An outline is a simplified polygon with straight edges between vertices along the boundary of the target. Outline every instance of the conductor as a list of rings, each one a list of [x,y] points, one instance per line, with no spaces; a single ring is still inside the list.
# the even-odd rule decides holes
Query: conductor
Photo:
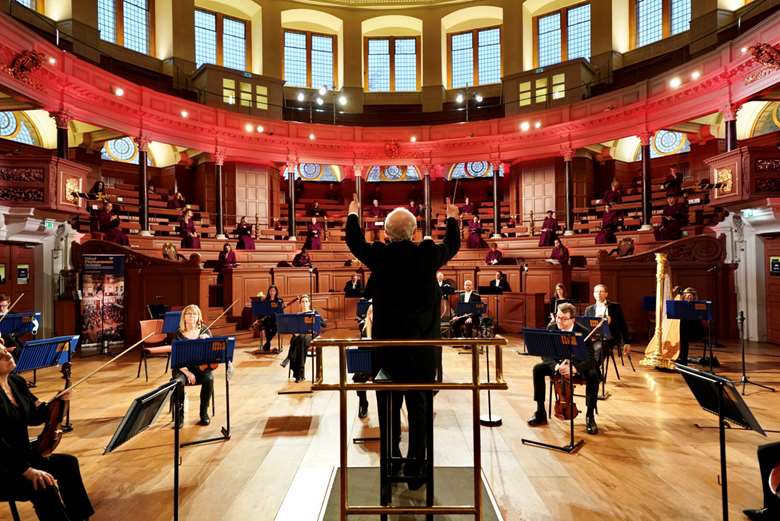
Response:
[[[350,204],[346,227],[346,241],[351,253],[371,271],[374,285],[372,339],[431,339],[440,337],[440,297],[437,288],[436,271],[458,253],[460,245],[458,222],[458,209],[452,205],[447,206],[446,233],[442,244],[436,244],[431,238],[415,244],[411,239],[416,228],[416,217],[405,208],[397,208],[388,214],[384,224],[386,236],[390,242],[386,244],[378,241],[368,244],[358,222],[359,205],[354,197]],[[388,439],[393,457],[400,457],[400,412],[402,401],[406,401],[409,429],[409,446],[407,457],[417,461],[408,461],[403,470],[405,476],[418,478],[408,484],[413,490],[423,485],[422,461],[425,456],[427,426],[425,412],[431,393],[420,391],[377,391],[381,435]],[[392,382],[433,382],[440,357],[440,348],[428,347],[391,347],[378,350],[377,366]],[[391,426],[387,426],[387,406],[392,408]]]

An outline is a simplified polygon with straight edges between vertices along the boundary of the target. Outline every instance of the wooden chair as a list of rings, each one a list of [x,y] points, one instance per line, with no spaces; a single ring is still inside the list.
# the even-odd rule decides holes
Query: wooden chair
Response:
[[[151,333],[155,333],[145,341],[141,349],[138,369],[136,378],[140,377],[141,365],[143,364],[146,380],[148,382],[148,372],[147,359],[150,357],[159,357],[164,356],[167,358],[164,374],[168,371],[170,361],[171,345],[159,345],[167,339],[167,334],[162,332],[163,324],[163,319],[157,319],[153,320],[144,320],[140,321],[141,335],[142,339]]]

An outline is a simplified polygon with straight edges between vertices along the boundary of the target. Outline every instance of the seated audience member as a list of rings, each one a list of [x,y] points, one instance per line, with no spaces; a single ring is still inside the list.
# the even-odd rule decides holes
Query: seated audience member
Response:
[[[300,200],[304,193],[305,189],[303,180],[299,175],[294,178],[294,192],[296,200]]]
[[[213,373],[211,367],[202,369],[197,366],[189,366],[173,370],[174,379],[179,380],[183,385],[176,387],[177,399],[183,402],[185,390],[185,385],[201,385],[200,396],[200,418],[199,425],[210,425],[208,411],[213,388]],[[191,304],[186,306],[182,311],[178,329],[175,335],[175,340],[191,340],[211,337],[210,333],[203,323],[201,310],[197,305]],[[178,423],[181,427],[183,423],[183,417],[178,417]]]
[[[557,261],[562,265],[567,265],[569,261],[569,251],[567,247],[563,244],[560,238],[556,237],[554,240],[554,245],[551,251],[550,258]]]
[[[482,236],[483,230],[480,219],[477,215],[473,215],[472,220],[468,224],[469,235],[467,241],[467,246],[470,248],[483,248],[487,245]]]
[[[186,202],[182,194],[177,191],[168,199],[167,204],[168,209],[182,209],[186,207]]]
[[[770,477],[773,471],[777,474],[780,463],[780,441],[776,441],[759,446],[757,450],[757,454],[763,492],[763,508],[757,509],[747,509],[742,512],[752,521],[768,521],[780,519],[780,490],[773,490],[770,486]]]
[[[230,243],[225,242],[222,250],[219,254],[215,271],[218,271],[217,283],[221,285],[224,281],[224,273],[227,268],[233,268],[238,265],[236,255],[230,244]]]
[[[104,230],[103,235],[103,240],[125,246],[130,246],[129,240],[126,234],[119,228],[120,222],[116,217],[115,219],[111,220],[108,226],[108,229]]]
[[[555,318],[555,315],[557,311],[558,307],[561,303],[570,301],[567,296],[567,292],[564,284],[559,282],[556,285],[554,289],[554,293],[550,299],[550,313],[554,322]]]
[[[263,330],[265,338],[264,344],[254,353],[266,352],[266,353],[271,351],[271,342],[277,332],[276,314],[272,312],[272,314],[260,317],[258,319]],[[284,303],[278,293],[278,288],[274,285],[268,286],[268,288],[263,301],[270,303],[275,303],[278,307],[280,314],[284,309]]]
[[[283,232],[284,228],[278,218],[274,218],[273,221],[274,221],[273,230],[277,232]],[[287,240],[288,236],[285,234],[274,234],[274,240]]]
[[[467,314],[456,316],[450,322],[451,337],[472,337],[474,328],[479,326],[480,313],[467,313]],[[460,294],[458,298],[458,304],[466,303],[473,304],[477,304],[482,302],[480,295],[473,291],[473,284],[471,280],[466,280],[464,283],[464,289]]]
[[[337,188],[336,184],[332,182],[328,184],[328,190],[325,198],[332,201],[336,201],[341,202],[342,198],[341,191]]]
[[[516,232],[515,230],[516,226],[516,222],[514,218],[514,215],[510,215],[509,219],[506,226],[508,230],[504,235],[509,238],[512,238],[516,236]]]
[[[680,200],[676,193],[668,193],[666,198],[667,204],[662,213],[662,221],[660,225],[654,229],[654,235],[656,240],[676,240],[682,238],[682,228],[688,225],[688,204]]]
[[[604,213],[602,217],[601,229],[597,234],[595,240],[595,244],[613,244],[617,242],[616,233],[618,229],[619,219],[619,215],[617,211],[612,210],[612,205],[607,203],[604,207]]]
[[[491,243],[489,252],[487,253],[485,261],[487,265],[493,265],[501,263],[503,257],[503,253],[498,249],[498,245],[494,242],[495,243]]]
[[[320,207],[320,204],[318,200],[315,200],[313,204],[307,209],[306,215],[310,217],[318,217],[320,218],[325,217],[326,213],[324,209]]]
[[[78,458],[67,454],[56,453],[43,458],[30,441],[28,426],[41,424],[47,421],[49,416],[49,405],[32,394],[24,378],[13,373],[16,363],[6,348],[0,345],[0,473],[3,495],[17,501],[31,501],[39,519],[43,521],[83,521],[93,515],[94,511],[83,483]],[[70,400],[70,392],[60,398],[66,401]]]
[[[235,249],[250,250],[255,250],[255,243],[252,235],[253,229],[253,225],[247,222],[246,216],[242,216],[234,232],[238,238],[238,242]]]
[[[454,293],[454,288],[447,279],[445,280],[443,272],[437,271],[436,275],[437,283],[438,288],[441,293],[443,297],[445,297]]]
[[[113,203],[109,201],[105,200],[102,204],[101,208],[95,213],[93,215],[96,222],[96,226],[94,226],[94,230],[91,230],[105,233],[110,227],[112,221],[119,218],[115,214]]]
[[[419,217],[421,215],[420,211],[422,206],[418,206],[414,199],[411,199],[409,203],[408,209],[415,217]]]
[[[200,237],[193,219],[193,215],[191,209],[186,209],[179,224],[181,240],[181,248],[200,249],[201,245]]]
[[[472,215],[475,213],[475,207],[470,201],[469,197],[465,197],[464,199],[464,203],[459,209],[461,214]]]
[[[106,197],[105,190],[105,185],[103,181],[96,181],[90,189],[87,195],[88,199],[101,201]]]
[[[500,271],[496,271],[494,279],[490,281],[490,287],[497,288],[503,292],[507,292],[511,291],[506,275]]]
[[[545,377],[552,377],[558,374],[567,379],[579,374],[584,377],[586,384],[586,429],[589,434],[598,434],[598,429],[595,419],[595,408],[597,403],[598,389],[601,379],[601,375],[593,347],[593,343],[589,341],[587,345],[589,354],[585,360],[574,360],[570,367],[568,359],[560,360],[549,358],[545,358],[533,367],[533,377],[534,399],[536,403],[536,413],[526,422],[533,427],[547,424],[547,416],[545,408],[545,402],[546,386]],[[589,333],[588,329],[575,322],[576,307],[569,303],[563,303],[558,307],[555,317],[555,322],[547,328],[552,331],[568,331],[585,336]]]
[[[288,355],[281,363],[282,367],[286,367],[287,363],[291,364],[292,374],[297,384],[305,379],[305,372],[306,354],[313,339],[312,334],[293,334],[289,344]],[[311,307],[311,301],[309,295],[302,295],[299,300],[301,308],[300,313],[318,315],[320,314]],[[326,327],[325,319],[320,317],[322,327]]]
[[[602,204],[616,204],[622,201],[621,187],[619,182],[614,178],[611,183],[610,188],[603,194],[602,199]]]
[[[372,240],[378,240],[379,236],[379,230],[384,228],[385,211],[379,206],[378,199],[373,199],[372,206],[367,210],[368,217],[366,225],[366,229],[371,231]]]
[[[548,210],[546,213],[546,217],[543,222],[541,228],[541,233],[538,245],[541,246],[552,246],[557,235],[559,226],[554,211]]]
[[[322,249],[323,224],[319,222],[317,217],[312,217],[311,222],[307,224],[307,236],[305,246],[308,250],[318,250]]]
[[[346,283],[344,288],[344,292],[346,297],[361,297],[363,293],[363,285],[359,274],[355,272],[352,276],[351,280]]]
[[[304,246],[299,253],[295,255],[291,264],[295,267],[312,267],[312,262],[310,257],[305,246]]]
[[[171,242],[165,242],[162,248],[162,254],[164,259],[174,261],[183,261],[184,259],[183,255],[178,254],[175,245]]]

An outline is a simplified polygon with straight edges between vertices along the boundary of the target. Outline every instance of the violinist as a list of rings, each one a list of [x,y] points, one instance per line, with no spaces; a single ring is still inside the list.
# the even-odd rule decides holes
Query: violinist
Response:
[[[295,334],[291,337],[287,358],[280,364],[284,367],[290,362],[293,374],[296,383],[305,380],[305,372],[306,354],[313,338],[312,334]],[[304,294],[300,297],[301,313],[307,314],[318,315],[316,311],[312,309],[310,297]],[[321,316],[321,322],[322,328],[326,326],[325,321]]]
[[[212,369],[208,368],[203,369],[197,366],[187,366],[174,371],[174,378],[180,381],[182,385],[176,388],[177,398],[181,404],[184,398],[184,385],[201,384],[200,399],[200,418],[199,425],[205,426],[210,424],[208,410],[213,389],[213,376]],[[178,329],[175,335],[175,340],[191,340],[211,337],[210,332],[203,325],[201,309],[196,305],[192,304],[185,307],[182,311]],[[184,418],[178,418],[177,424],[181,427]]]
[[[10,331],[12,332],[4,333],[0,336],[0,341],[5,347],[12,354],[17,361],[24,343],[18,339],[16,332]],[[11,307],[10,298],[5,294],[0,294],[0,317],[3,317],[11,311]],[[32,334],[36,336],[39,326],[38,322],[33,315],[31,320],[33,325]]]
[[[264,332],[265,341],[261,348],[257,350],[257,353],[264,352],[270,352],[271,346],[271,342],[277,333],[276,314],[272,313],[271,315],[267,315],[259,318],[262,327]],[[283,312],[284,307],[284,303],[279,295],[277,286],[272,285],[268,287],[264,301],[270,303],[275,303],[278,307],[278,313]]]
[[[460,336],[467,338],[472,337],[474,327],[479,325],[480,319],[480,315],[476,313],[470,313],[464,315],[453,317],[450,322],[451,336],[456,337]],[[458,303],[477,304],[482,302],[480,295],[473,291],[473,282],[467,279],[464,283],[464,289],[458,298]]]
[[[547,417],[545,409],[545,377],[559,374],[566,379],[578,374],[582,375],[586,382],[586,429],[589,434],[598,434],[598,429],[594,415],[600,381],[601,377],[592,342],[587,343],[588,351],[588,356],[586,360],[573,360],[573,367],[569,365],[568,359],[560,360],[545,358],[533,368],[534,399],[537,405],[536,412],[528,421],[529,426],[539,426],[547,423]],[[548,326],[548,330],[580,333],[586,336],[590,331],[575,321],[576,309],[572,303],[563,303],[558,306],[555,318],[555,323]]]
[[[4,494],[20,500],[31,500],[40,521],[86,521],[94,512],[83,483],[77,457],[65,454],[53,454],[45,458],[36,452],[29,440],[28,425],[40,425],[46,421],[48,405],[35,397],[30,391],[25,380],[20,376],[11,374],[15,367],[15,362],[7,350],[0,346],[0,480]],[[58,399],[70,400],[67,392]]]

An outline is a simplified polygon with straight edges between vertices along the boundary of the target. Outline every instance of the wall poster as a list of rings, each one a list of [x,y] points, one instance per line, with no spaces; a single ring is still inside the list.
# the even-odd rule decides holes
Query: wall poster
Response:
[[[125,259],[124,255],[102,254],[83,255],[82,270],[82,292],[81,307],[83,346],[94,346],[101,345],[103,350],[107,350],[110,344],[123,344],[124,338],[124,269]]]

